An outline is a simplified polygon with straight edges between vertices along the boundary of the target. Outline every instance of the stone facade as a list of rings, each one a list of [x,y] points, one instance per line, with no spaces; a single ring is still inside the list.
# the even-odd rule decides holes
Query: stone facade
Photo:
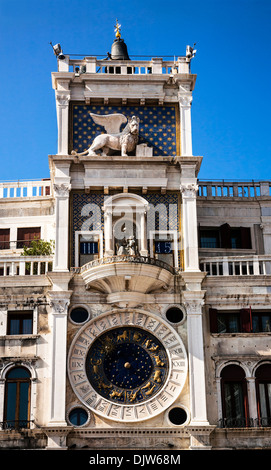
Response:
[[[271,358],[269,342],[270,296],[271,199],[269,183],[203,183],[198,179],[202,158],[192,154],[191,105],[196,76],[191,73],[189,56],[181,57],[174,63],[155,58],[150,61],[98,61],[95,57],[73,60],[67,57],[58,59],[58,71],[52,73],[58,123],[58,154],[49,156],[51,180],[33,184],[5,185],[0,186],[0,448],[123,450],[245,449],[270,448],[270,410]],[[104,129],[90,118],[90,112],[102,116],[119,113],[128,118],[135,114],[140,120],[138,146],[125,157],[119,152],[91,156],[85,151]],[[22,246],[30,244],[34,232],[37,238],[54,241],[54,254],[22,255]],[[11,391],[15,386],[17,391],[16,401]]]

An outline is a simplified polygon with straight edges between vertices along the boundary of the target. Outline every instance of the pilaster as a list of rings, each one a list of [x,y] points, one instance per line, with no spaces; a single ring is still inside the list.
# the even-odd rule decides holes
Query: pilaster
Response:
[[[183,291],[183,302],[186,308],[187,316],[188,353],[189,363],[190,400],[191,420],[191,425],[205,426],[209,425],[207,417],[206,389],[205,382],[205,367],[204,348],[203,337],[202,308],[204,301],[205,291],[201,289],[201,284],[205,274],[200,272],[198,273],[183,273],[182,276],[185,282],[186,290]]]
[[[70,183],[70,179],[68,176],[65,181],[58,181],[56,177],[54,186],[55,198],[55,213],[56,223],[55,248],[54,271],[59,271],[63,272],[68,271],[68,243],[69,211],[69,194],[71,187]]]
[[[50,316],[51,338],[51,362],[50,366],[51,370],[51,402],[49,422],[49,426],[66,426],[65,414],[66,392],[66,367],[67,349],[66,345],[67,341],[67,318],[68,308],[72,291],[68,291],[68,285],[72,275],[69,273],[56,273],[52,272],[48,276],[53,284],[52,289],[48,294],[49,305],[51,309]]]
[[[191,112],[192,94],[179,94],[180,116],[180,122],[181,144],[181,156],[193,156],[192,149],[192,140],[191,117]]]
[[[68,136],[69,114],[69,107],[70,95],[69,84],[70,80],[59,80],[57,84],[56,99],[57,122],[58,126],[58,154],[68,155]]]
[[[189,162],[183,163],[181,165],[181,182],[180,189],[182,196],[182,231],[183,239],[184,261],[184,271],[199,271],[198,250],[197,220],[197,214],[196,199],[198,188],[196,176],[197,162],[193,162],[192,157]]]

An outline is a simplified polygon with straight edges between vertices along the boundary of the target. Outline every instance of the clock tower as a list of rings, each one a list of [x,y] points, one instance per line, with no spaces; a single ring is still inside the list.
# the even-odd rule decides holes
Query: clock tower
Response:
[[[188,46],[185,55],[170,61],[155,56],[150,60],[132,60],[117,22],[115,39],[108,57],[101,59],[91,56],[76,60],[62,53],[58,55],[58,71],[52,73],[52,82],[55,92],[58,129],[58,153],[48,156],[55,197],[55,249],[54,270],[50,274],[52,288],[49,293],[52,317],[52,373],[48,425],[49,447],[68,447],[97,449],[178,449],[209,448],[209,437],[213,429],[207,419],[202,317],[204,294],[201,286],[204,274],[199,270],[196,211],[197,178],[202,158],[193,155],[191,132],[191,101],[196,79],[190,66],[194,50]]]

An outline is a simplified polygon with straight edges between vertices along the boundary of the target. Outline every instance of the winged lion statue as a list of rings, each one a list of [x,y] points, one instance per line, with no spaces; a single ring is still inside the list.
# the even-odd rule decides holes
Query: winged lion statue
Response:
[[[131,152],[135,149],[139,136],[139,124],[140,120],[137,116],[133,116],[128,120],[124,115],[119,113],[104,115],[100,115],[89,113],[95,123],[104,127],[106,134],[100,134],[95,137],[90,147],[85,151],[81,153],[77,153],[73,149],[72,154],[77,156],[86,155],[92,156],[93,155],[97,155],[97,151],[101,150],[102,151],[101,155],[108,155],[110,149],[120,151],[122,156],[127,156],[127,152]],[[127,123],[124,129],[120,133],[120,128],[123,123]]]

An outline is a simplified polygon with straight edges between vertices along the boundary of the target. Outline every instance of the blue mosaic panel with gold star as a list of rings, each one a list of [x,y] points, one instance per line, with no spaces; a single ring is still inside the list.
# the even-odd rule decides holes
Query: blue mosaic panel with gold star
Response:
[[[146,106],[115,106],[74,104],[72,107],[72,122],[71,149],[79,153],[85,151],[92,143],[95,137],[101,133],[105,133],[105,129],[101,126],[95,124],[89,113],[102,115],[118,113],[124,114],[128,119],[135,115],[140,118],[139,139],[138,144],[146,143],[148,146],[153,148],[153,156],[174,156],[179,154],[178,121],[178,114],[176,105]],[[126,126],[123,123],[121,130]]]

